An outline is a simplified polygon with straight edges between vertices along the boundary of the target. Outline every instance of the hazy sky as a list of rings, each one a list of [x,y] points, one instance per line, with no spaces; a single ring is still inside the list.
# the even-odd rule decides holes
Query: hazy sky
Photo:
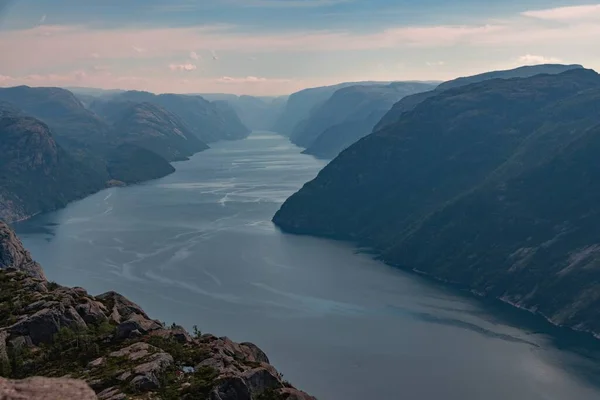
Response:
[[[267,95],[289,93],[305,87],[359,80],[443,80],[490,70],[547,62],[577,63],[600,70],[600,3],[570,0],[192,0],[0,0],[0,86],[27,85],[87,86],[106,88],[144,89],[156,92],[219,92]]]

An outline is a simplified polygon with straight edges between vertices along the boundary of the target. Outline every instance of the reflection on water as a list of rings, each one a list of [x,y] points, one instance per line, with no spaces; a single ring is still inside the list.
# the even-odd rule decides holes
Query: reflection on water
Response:
[[[544,320],[502,304],[482,301],[377,262],[368,252],[339,242],[281,234],[269,221],[284,200],[319,172],[323,163],[303,154],[285,139],[267,132],[258,132],[245,141],[221,143],[187,161],[176,164],[177,172],[166,178],[131,187],[109,189],[55,212],[16,225],[27,247],[44,266],[48,277],[65,285],[84,286],[93,294],[116,289],[141,304],[151,315],[170,323],[174,321],[242,341],[253,341],[265,349],[276,366],[284,372],[286,378],[322,399],[448,399],[519,399],[544,400],[600,398],[600,347],[595,339],[548,325]]]

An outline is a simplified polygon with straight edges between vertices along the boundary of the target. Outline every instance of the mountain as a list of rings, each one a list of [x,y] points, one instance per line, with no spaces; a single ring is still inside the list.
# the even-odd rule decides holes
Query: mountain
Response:
[[[210,94],[198,94],[211,102],[216,102],[225,101],[233,108],[243,124],[251,130],[270,130],[278,117],[281,113],[288,96],[270,97],[262,97],[243,95],[239,96],[232,94],[208,93]]]
[[[106,157],[107,170],[112,180],[117,181],[112,184],[121,182],[128,184],[132,184],[163,177],[175,172],[175,168],[165,159],[156,153],[145,148],[132,144],[125,143],[119,146],[109,152]]]
[[[93,170],[75,160],[56,143],[49,127],[41,121],[25,115],[13,106],[0,102],[0,220],[13,221],[27,218],[35,214],[60,208],[70,202],[95,192],[104,187],[104,179]]]
[[[92,112],[86,109],[78,99],[70,92],[62,88],[42,87],[34,88],[26,86],[0,88],[0,100],[11,103],[26,113],[43,121],[50,126],[54,133],[57,141],[66,147],[85,147],[91,144],[105,143],[109,140],[110,129],[104,121]]]
[[[192,132],[203,142],[209,143],[221,140],[233,140],[242,139],[248,136],[250,132],[248,128],[244,126],[233,109],[221,103],[216,104],[208,101],[200,96],[190,95],[165,94],[157,95],[147,92],[129,91],[112,96],[111,99],[118,101],[127,101],[139,103],[146,102],[160,107],[179,117],[188,128]]]
[[[342,150],[357,140],[371,132],[374,126],[389,109],[399,100],[408,95],[433,89],[433,85],[415,82],[396,82],[389,85],[358,85],[339,89],[326,101],[321,105],[314,108],[308,118],[297,126],[290,137],[292,142],[300,146],[309,148],[306,153],[311,154],[334,157]]]
[[[307,119],[314,108],[327,100],[338,90],[348,86],[365,85],[383,85],[391,83],[389,82],[348,82],[335,85],[305,89],[301,91],[292,94],[288,98],[284,108],[274,124],[271,130],[287,136],[291,135],[298,124]]]
[[[544,316],[553,323],[600,335],[600,268],[600,235],[595,227],[600,223],[600,168],[596,160],[600,147],[600,76],[591,70],[575,69],[556,75],[538,75],[528,78],[496,79],[441,91],[400,116],[398,121],[362,139],[343,152],[282,206],[273,219],[284,231],[350,240],[375,249],[384,261],[450,282],[481,295],[494,297]]]
[[[42,271],[23,267],[22,259],[33,262],[25,249],[8,226],[0,221],[0,376],[13,379],[9,381],[0,378],[0,397],[7,399],[87,399],[96,398],[92,391],[101,399],[204,399],[225,400],[258,399],[316,400],[311,396],[296,389],[269,363],[267,355],[253,343],[236,343],[227,338],[201,333],[196,327],[193,337],[183,328],[174,324],[170,326],[150,318],[142,308],[118,293],[110,292],[96,296],[89,295],[84,289],[64,287],[45,279]],[[8,392],[14,386],[19,387],[19,392]],[[56,379],[31,378],[35,376],[51,377]]]
[[[151,151],[159,155],[168,161],[181,161],[198,152],[205,150],[209,147],[195,136],[177,116],[158,106],[148,103],[119,102],[112,100],[105,101],[97,100],[90,105],[90,109],[111,123],[117,140],[133,144]]]
[[[393,106],[390,110],[375,127],[374,131],[381,129],[390,124],[398,120],[403,113],[411,110],[417,105],[442,91],[475,83],[482,82],[486,80],[495,79],[525,78],[540,74],[557,74],[574,69],[582,69],[582,65],[542,64],[544,65],[525,66],[514,69],[501,71],[494,71],[468,77],[463,77],[442,83],[433,91],[420,93],[405,97]]]

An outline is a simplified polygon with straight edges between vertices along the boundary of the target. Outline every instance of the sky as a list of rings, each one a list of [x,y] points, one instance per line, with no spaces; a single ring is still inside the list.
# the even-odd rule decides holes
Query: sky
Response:
[[[544,63],[576,63],[600,71],[600,2],[580,0],[209,0],[0,0],[0,86],[74,86],[146,90],[159,93],[226,93],[260,95],[288,94],[303,88],[353,81],[446,80],[492,70]]]

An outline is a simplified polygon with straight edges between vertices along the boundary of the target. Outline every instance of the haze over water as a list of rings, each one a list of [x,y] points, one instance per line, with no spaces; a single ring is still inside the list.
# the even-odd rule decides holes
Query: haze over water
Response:
[[[304,154],[284,138],[268,132],[255,132],[248,140],[219,143],[188,161],[176,164],[177,172],[163,179],[131,187],[108,189],[51,214],[41,215],[15,226],[25,245],[45,269],[48,278],[65,285],[85,287],[92,295],[115,289],[138,303],[154,318],[229,337],[237,341],[252,341],[264,349],[275,366],[296,386],[324,400],[393,399],[497,400],[512,399],[544,400],[600,398],[600,351],[596,342],[554,328],[530,315],[494,304],[487,304],[381,263],[341,242],[282,234],[269,221],[284,200],[317,174],[324,164]]]

